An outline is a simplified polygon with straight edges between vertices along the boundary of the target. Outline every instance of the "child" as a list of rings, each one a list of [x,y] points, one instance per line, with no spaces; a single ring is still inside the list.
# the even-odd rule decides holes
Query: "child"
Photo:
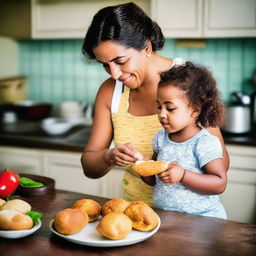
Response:
[[[216,87],[216,83],[211,74],[206,68],[194,65],[190,62],[180,66],[175,66],[166,72],[161,74],[161,79],[158,85],[157,97],[157,101],[159,112],[158,117],[164,129],[160,130],[153,139],[153,144],[155,155],[154,159],[168,161],[170,165],[166,171],[155,176],[145,177],[141,177],[148,185],[154,185],[153,199],[155,207],[167,210],[199,215],[222,218],[227,219],[225,210],[221,203],[217,194],[224,192],[227,182],[226,171],[223,164],[222,157],[222,149],[221,144],[218,138],[210,134],[204,127],[214,127],[220,125],[223,117],[223,108],[218,91]]]

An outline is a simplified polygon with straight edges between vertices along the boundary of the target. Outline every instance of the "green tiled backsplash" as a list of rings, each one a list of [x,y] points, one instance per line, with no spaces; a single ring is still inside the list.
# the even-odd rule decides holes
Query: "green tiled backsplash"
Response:
[[[28,41],[19,41],[19,58],[20,74],[27,76],[29,79],[29,93],[28,97],[30,100],[48,102],[58,104],[62,101],[69,100],[85,101],[93,104],[99,86],[108,76],[100,64],[87,62],[81,52],[82,40],[30,40]],[[256,67],[256,39],[212,39],[206,40],[206,48],[185,48],[176,46],[176,40],[170,39],[167,40],[164,48],[158,53],[168,57],[181,57],[206,66],[212,71],[218,83],[218,86],[222,94],[223,101],[227,101],[231,92],[241,90],[248,92],[251,90],[249,82]]]

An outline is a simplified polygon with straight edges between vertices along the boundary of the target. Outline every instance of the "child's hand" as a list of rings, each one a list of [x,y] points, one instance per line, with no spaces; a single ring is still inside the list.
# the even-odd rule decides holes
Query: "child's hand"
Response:
[[[166,185],[171,185],[177,183],[181,181],[184,175],[185,171],[185,170],[180,164],[176,162],[171,162],[173,163],[170,163],[167,170],[166,171],[159,174],[158,175],[159,179]]]

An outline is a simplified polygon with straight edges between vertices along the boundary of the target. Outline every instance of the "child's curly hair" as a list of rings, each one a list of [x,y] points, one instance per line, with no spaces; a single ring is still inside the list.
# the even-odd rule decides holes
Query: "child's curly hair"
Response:
[[[197,120],[198,123],[205,127],[212,127],[221,126],[223,119],[224,108],[221,99],[220,94],[217,88],[215,80],[209,70],[202,66],[196,65],[190,62],[186,62],[186,65],[178,66],[173,67],[167,71],[162,73],[160,77],[161,79],[158,85],[159,88],[167,86],[172,85],[185,91],[187,97],[190,103],[188,104],[191,106],[199,109],[200,113]]]

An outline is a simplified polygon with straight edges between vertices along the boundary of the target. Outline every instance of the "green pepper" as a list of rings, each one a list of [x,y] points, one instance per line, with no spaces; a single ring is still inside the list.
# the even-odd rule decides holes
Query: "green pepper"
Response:
[[[35,181],[29,178],[24,177],[20,177],[20,186],[25,188],[29,188],[42,187],[44,186],[44,184],[40,182]]]

